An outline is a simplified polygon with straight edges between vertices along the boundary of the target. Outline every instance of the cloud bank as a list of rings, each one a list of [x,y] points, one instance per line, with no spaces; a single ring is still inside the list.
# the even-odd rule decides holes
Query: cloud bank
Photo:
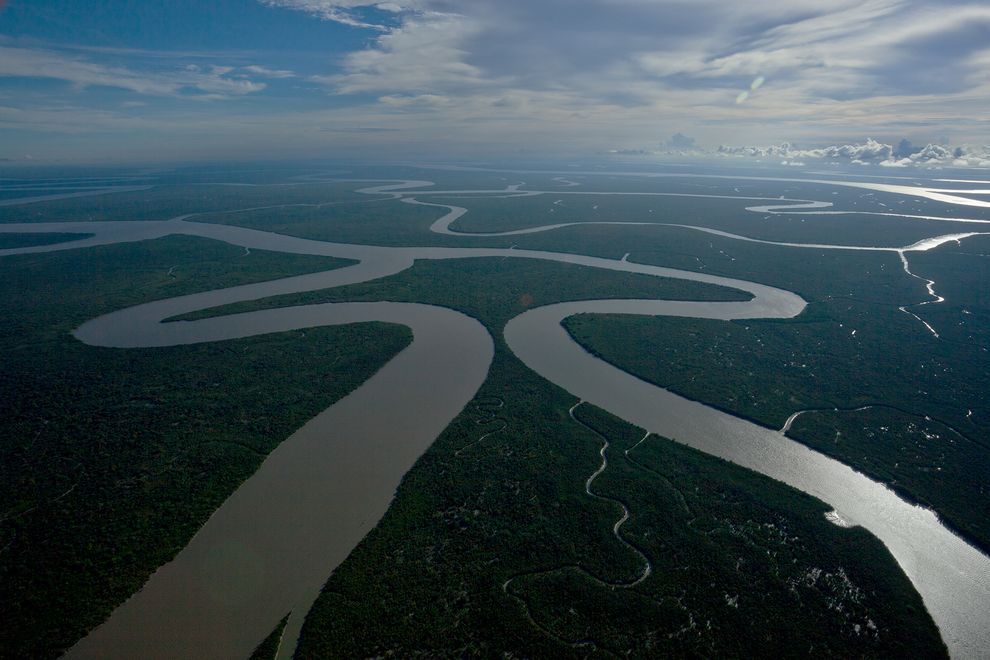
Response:
[[[891,145],[870,139],[863,143],[827,146],[822,148],[798,149],[787,143],[762,147],[721,145],[715,152],[718,156],[746,158],[767,161],[793,162],[810,160],[834,163],[871,164],[887,167],[955,167],[990,168],[990,146],[962,145],[954,148],[933,144],[906,153],[900,152]]]

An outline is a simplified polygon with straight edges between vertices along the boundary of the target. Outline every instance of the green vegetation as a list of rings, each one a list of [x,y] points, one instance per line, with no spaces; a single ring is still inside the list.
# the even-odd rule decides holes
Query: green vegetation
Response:
[[[706,227],[758,239],[785,242],[901,247],[938,234],[972,231],[971,224],[849,214],[816,216],[759,213],[746,210],[748,206],[783,204],[788,202],[693,197],[637,195],[621,196],[577,193],[612,189],[613,183],[592,180],[583,188],[572,188],[532,197],[508,198],[421,197],[423,201],[456,205],[469,208],[470,212],[455,223],[452,229],[463,232],[497,232],[558,223],[616,222],[669,223]],[[850,210],[860,208],[845,190],[833,197],[831,189],[804,190],[806,198],[834,202],[835,208]],[[736,195],[731,188],[692,188],[682,185],[673,190],[689,194]],[[746,193],[771,198],[781,194],[783,185],[766,183],[760,190]],[[658,182],[650,186],[640,185],[639,192],[667,189],[666,182]],[[626,232],[627,228],[612,228],[611,232]],[[944,209],[934,215],[945,215]]]
[[[57,233],[31,234],[10,234],[0,233],[0,249],[6,249],[26,247],[43,245],[47,245],[86,238],[93,235],[91,234]]]
[[[842,530],[824,520],[825,505],[764,478],[665,441],[654,441],[682,464],[678,473],[663,465],[627,466],[619,485],[611,485],[621,471],[606,472],[599,485],[630,505],[633,492],[639,494],[628,530],[638,547],[651,548],[654,566],[669,554],[665,583],[652,579],[636,590],[608,591],[579,572],[551,570],[570,563],[606,580],[628,580],[642,569],[637,556],[617,544],[610,530],[619,515],[615,507],[586,497],[582,483],[597,467],[596,437],[566,416],[573,399],[525,369],[505,347],[500,334],[505,322],[529,306],[582,297],[635,296],[720,299],[728,291],[689,282],[643,278],[528,260],[479,259],[420,262],[409,271],[379,281],[208,310],[210,315],[267,307],[342,300],[414,300],[452,307],[481,319],[496,337],[496,358],[490,377],[473,402],[407,476],[387,517],[333,575],[304,629],[300,657],[423,653],[433,655],[510,652],[527,656],[580,652],[558,642],[578,629],[602,629],[617,611],[652,622],[650,630],[620,624],[595,643],[606,649],[635,648],[656,633],[655,647],[683,653],[765,653],[783,648],[805,650],[803,639],[834,654],[890,654],[907,647],[934,656],[945,652],[918,598],[882,545],[862,530]],[[661,505],[656,492],[667,483],[650,470],[658,470],[690,496],[690,505],[706,512],[708,527],[698,527],[693,516],[679,515],[673,494]],[[640,437],[626,428],[614,440],[613,457]],[[594,608],[608,593],[612,599],[607,618]],[[581,604],[583,624],[560,614]],[[500,586],[515,575],[510,596]],[[787,558],[786,562],[767,560],[767,551]],[[905,629],[918,635],[901,647]],[[828,606],[844,598],[842,614]],[[742,557],[747,568],[740,574],[734,562]],[[704,484],[691,472],[707,469]],[[713,578],[726,592],[710,592]],[[694,618],[698,626],[676,635]],[[644,443],[635,452],[651,455]],[[729,540],[734,550],[722,555]]]
[[[837,408],[847,412],[802,415],[789,435],[896,488],[902,495],[934,508],[947,522],[985,550],[990,550],[990,496],[985,485],[990,479],[990,410],[985,394],[990,386],[990,358],[985,348],[990,333],[986,262],[970,251],[981,248],[979,242],[946,247],[925,255],[911,255],[913,269],[937,280],[937,289],[946,296],[946,303],[912,308],[942,333],[938,340],[917,320],[897,309],[904,299],[865,303],[851,297],[813,302],[799,318],[785,321],[740,321],[728,323],[701,320],[631,317],[577,316],[564,323],[576,341],[604,359],[650,382],[773,428],[781,428],[789,415],[799,410]],[[877,295],[863,282],[863,297]],[[874,405],[880,406],[857,414],[856,408]],[[920,284],[901,273],[906,282]]]
[[[676,300],[749,300],[750,294],[738,290],[688,281],[608,271],[581,266],[528,259],[478,258],[458,260],[419,261],[410,269],[395,276],[334,289],[300,293],[241,303],[191,313],[169,320],[189,320],[263,309],[330,302],[387,300],[399,302],[424,302],[450,307],[482,319],[493,316],[506,321],[530,308],[567,300],[640,297]],[[501,333],[501,326],[488,326],[493,333]]]
[[[841,529],[825,521],[822,503],[766,478],[654,436],[633,449],[643,433],[584,404],[578,408],[578,417],[610,439],[609,468],[595,483],[594,492],[623,501],[633,514],[619,532],[649,558],[654,570],[648,579],[633,588],[612,588],[601,583],[628,583],[643,573],[642,559],[611,536],[621,508],[585,495],[584,482],[599,466],[600,438],[568,417],[573,398],[528,371],[500,343],[490,377],[476,398],[407,475],[387,516],[332,575],[306,621],[297,657],[448,656],[577,657],[597,653],[754,657],[811,653],[836,656],[945,656],[945,651],[920,600],[881,543],[861,529]]]
[[[935,509],[945,522],[986,550],[990,536],[990,509],[988,487],[987,444],[976,436],[967,436],[947,425],[920,415],[880,406],[863,409],[817,410],[801,415],[790,428],[789,435],[823,453],[842,457],[843,461],[888,484],[908,498]]]
[[[905,304],[926,300],[924,284],[905,275],[896,253],[793,248],[752,243],[702,234],[688,229],[655,227],[613,227],[592,225],[521,237],[528,240],[519,242],[521,247],[572,252],[619,259],[628,252],[630,261],[737,278],[780,287],[797,293],[809,301],[846,298],[866,303]]]
[[[229,185],[156,185],[146,190],[113,192],[93,196],[44,201],[2,207],[2,222],[128,221],[166,220],[181,215],[287,204],[318,204],[328,202],[367,201],[373,197],[353,192],[354,184],[313,183],[296,185],[265,185],[251,186]]]
[[[951,243],[929,252],[911,254],[911,263],[913,271],[936,282],[936,292],[945,298],[945,303],[912,309],[937,328],[943,340],[960,344],[990,345],[990,286],[986,286],[990,278],[990,236],[975,236],[957,245]]]
[[[986,362],[980,360],[981,347],[952,346],[936,341],[918,321],[894,308],[845,302],[812,303],[804,314],[793,320],[724,322],[690,319],[595,315],[581,315],[565,320],[565,327],[583,345],[633,373],[698,400],[712,401],[722,408],[772,428],[781,428],[789,415],[795,411],[818,408],[852,408],[881,402],[961,426],[966,423],[967,405],[984,408]],[[915,388],[902,388],[891,374],[917,384]]]
[[[244,340],[170,348],[123,350],[87,347],[70,336],[71,329],[97,315],[153,299],[340,266],[341,260],[252,252],[202,239],[176,237],[134,244],[7,258],[0,262],[5,321],[0,327],[0,397],[6,408],[0,426],[0,658],[54,657],[102,620],[143,583],[152,570],[179,551],[212,511],[259,466],[265,455],[303,423],[360,384],[411,340],[407,329],[383,324],[332,327],[257,337]]]
[[[411,245],[455,242],[429,233],[428,228],[444,210],[410,205],[389,199],[383,199],[359,194],[354,201],[319,207],[299,206],[234,213],[207,214],[196,218],[197,221],[246,227],[318,240],[381,245]]]
[[[616,505],[586,496],[583,483],[599,466],[600,438],[567,416],[574,398],[527,370],[505,346],[500,330],[517,313],[520,284],[542,303],[577,297],[561,283],[581,283],[580,294],[592,294],[607,278],[563,278],[572,267],[538,262],[499,270],[501,260],[423,263],[394,278],[320,294],[327,299],[365,297],[417,300],[452,307],[481,319],[497,340],[491,375],[473,401],[406,476],[386,517],[334,573],[304,625],[298,657],[502,655],[529,656],[587,655],[589,640],[601,651],[709,655],[741,655],[816,652],[835,655],[944,655],[944,648],[918,596],[881,543],[861,529],[841,529],[824,520],[824,504],[761,476],[655,437],[632,451],[628,462],[623,453],[642,438],[641,431],[581,405],[578,416],[611,439],[610,467],[596,482],[596,492],[623,501],[634,514],[621,533],[650,557],[655,573],[636,588],[612,590],[595,581],[630,582],[643,571],[640,558],[616,541],[610,530],[622,513]]]
[[[47,190],[7,190],[0,188],[0,200],[9,200],[25,198],[44,195],[57,194],[63,191]],[[64,192],[75,192],[74,190],[68,189]]]
[[[259,644],[248,660],[275,660],[286,624],[289,616],[285,616],[279,623],[268,637]]]
[[[120,350],[86,347],[67,335],[74,326],[101,313],[148,300],[341,265],[342,260],[264,254],[188,237],[175,237],[135,244],[10,258],[3,262],[5,295],[13,314],[5,332],[3,395],[18,413],[5,421],[3,467],[4,553],[2,565],[4,655],[52,656],[102,620],[113,607],[140,586],[149,571],[175,554],[211,511],[258,465],[266,453],[300,424],[363,380],[408,340],[407,332],[378,324],[309,330],[305,343],[297,333],[186,347]],[[417,299],[440,282],[459,282],[441,303],[481,306],[504,319],[561,295],[596,297],[624,295],[630,283],[617,272],[590,279],[586,268],[481,258],[464,262],[427,262],[414,267],[406,298]],[[745,298],[740,292],[685,282],[642,277],[632,283],[641,295],[693,298]],[[372,282],[329,294],[337,298],[375,299],[387,293],[381,282]],[[501,277],[500,296],[485,294],[486,282]]]
[[[569,416],[574,398],[527,370],[504,345],[504,323],[529,307],[565,300],[638,297],[699,300],[745,300],[749,296],[730,289],[523,259],[421,261],[400,275],[356,285],[204,310],[184,318],[315,302],[395,300],[445,305],[480,319],[496,339],[493,371],[477,396],[406,476],[386,517],[335,572],[303,627],[300,656],[453,655],[581,656],[600,653],[720,655],[944,656],[945,650],[920,599],[884,547],[863,529],[842,529],[825,521],[823,503],[754,473],[642,432],[583,403]],[[410,340],[408,330],[380,324],[328,328],[188,347],[120,350],[85,347],[67,333],[86,319],[139,302],[345,265],[343,260],[264,254],[189,237],[0,261],[7,319],[0,331],[0,397],[11,409],[0,426],[0,657],[53,657],[101,620],[183,545],[203,521],[292,430],[363,381]],[[790,433],[936,508],[949,522],[983,544],[988,537],[985,382],[990,315],[985,284],[988,240],[911,256],[913,270],[935,279],[948,304],[911,308],[940,329],[941,342],[896,306],[926,300],[923,282],[906,276],[895,254],[778,248],[672,228],[587,226],[506,238],[444,237],[426,231],[443,211],[352,192],[365,183],[310,183],[288,186],[186,186],[187,181],[243,180],[240,174],[206,170],[165,174],[151,190],[4,207],[0,221],[159,220],[194,212],[196,221],[228,223],[313,238],[392,245],[496,245],[584,253],[737,277],[793,289],[812,303],[801,318],[781,322],[578,317],[567,328],[592,351],[649,380],[774,427],[797,409],[825,408],[799,417]],[[468,232],[600,219],[688,223],[776,240],[899,245],[958,226],[860,216],[764,216],[743,210],[750,202],[682,198],[556,197],[503,199],[421,197],[471,209],[457,226]],[[560,186],[550,175],[354,168],[341,177],[435,179],[438,189]],[[867,211],[900,198],[805,185],[740,182],[737,194],[833,199],[840,208]],[[658,190],[726,194],[725,182],[572,176],[591,189]],[[609,440],[609,466],[586,495],[585,480],[599,467],[602,436]],[[942,206],[910,199],[900,211],[944,214]],[[272,658],[285,621],[255,651]],[[623,505],[632,513],[619,532],[632,550],[612,534]],[[0,237],[9,248],[40,237]],[[646,556],[653,570],[635,586]],[[887,407],[831,412],[879,402]]]

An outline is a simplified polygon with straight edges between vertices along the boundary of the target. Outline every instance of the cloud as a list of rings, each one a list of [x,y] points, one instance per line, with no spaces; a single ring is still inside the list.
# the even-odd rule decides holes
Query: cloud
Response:
[[[964,145],[955,149],[953,153],[954,160],[952,162],[952,166],[961,167],[990,168],[990,145],[973,146],[971,145]]]
[[[50,134],[79,134],[95,132],[106,133],[148,128],[156,124],[146,119],[104,110],[96,110],[75,106],[42,107],[27,109],[0,105],[0,129],[7,129],[21,135],[34,131]]]
[[[461,16],[453,14],[429,14],[408,18],[402,25],[375,39],[374,47],[351,53],[344,58],[342,66],[343,72],[333,76],[315,76],[313,80],[329,86],[338,94],[351,94],[365,92],[391,92],[385,98],[393,98],[397,93],[430,94],[448,90],[469,91],[475,87],[493,82],[480,68],[468,63],[468,44],[481,30],[480,26]]]
[[[323,132],[342,133],[374,134],[385,133],[394,133],[402,131],[400,129],[388,127],[368,126],[359,126],[355,127],[323,127],[319,129]]]
[[[686,151],[696,149],[696,142],[695,138],[685,135],[682,133],[676,133],[663,143],[663,147],[668,150],[673,150]]]
[[[65,81],[80,89],[95,87],[110,87],[128,90],[142,95],[195,97],[213,99],[249,94],[265,90],[266,84],[247,79],[228,77],[233,67],[188,65],[181,68],[139,72],[120,66],[109,66],[53,50],[0,46],[0,77],[46,78]]]
[[[902,158],[894,158],[880,164],[887,166],[902,167],[914,166],[929,167],[941,167],[945,166],[979,168],[990,168],[990,145],[980,146],[964,145],[954,148],[950,148],[939,145],[929,144],[918,151]]]
[[[381,12],[398,13],[416,8],[416,3],[406,0],[399,2],[368,0],[259,0],[263,5],[305,12],[325,20],[332,21],[353,27],[381,30],[387,30],[386,26],[380,23],[372,22],[362,18],[362,10],[374,9]]]
[[[280,79],[294,78],[297,74],[295,72],[288,70],[273,69],[259,65],[249,65],[240,68],[240,70],[248,73],[267,78]]]
[[[761,160],[772,160],[793,161],[797,159],[858,164],[872,164],[888,167],[942,167],[946,166],[990,168],[990,146],[977,147],[965,145],[954,148],[933,144],[914,150],[906,140],[897,148],[868,138],[866,142],[809,149],[798,149],[787,143],[768,146],[720,146],[715,153],[721,156],[750,158]],[[909,149],[913,152],[903,156],[905,149]]]
[[[719,146],[717,153],[724,156],[740,156],[763,159],[810,159],[859,163],[876,163],[892,160],[893,146],[868,138],[865,143],[857,144],[834,145],[815,149],[797,149],[786,143],[764,147],[745,146],[741,147],[724,145]]]
[[[315,136],[347,136],[373,138],[354,127],[385,126],[399,130],[404,144],[431,144],[436,151],[526,148],[554,153],[657,150],[657,137],[681,132],[706,149],[722,143],[767,145],[782,142],[831,145],[836,159],[895,163],[921,152],[874,153],[842,149],[849,135],[904,136],[920,145],[947,139],[957,144],[990,142],[990,8],[969,0],[808,0],[727,2],[720,0],[322,0],[254,0],[293,25],[309,17],[312,42],[279,52],[254,50],[255,44],[224,38],[225,51],[213,53],[135,51],[94,46],[46,46],[0,36],[0,75],[64,80],[73,87],[15,83],[0,85],[0,104],[10,107],[93,105],[95,109],[120,110],[128,95],[75,94],[75,90],[112,87],[146,97],[210,100],[264,98],[264,102],[238,104],[253,121],[252,136],[291,135],[307,146]],[[175,116],[178,127],[187,120],[191,135],[208,121],[241,125],[232,111],[194,113],[187,104],[152,103],[143,114],[132,108],[126,118]],[[326,36],[324,53],[311,49],[323,30]],[[101,115],[86,115],[98,127],[110,122]],[[980,161],[977,149],[954,159]]]
[[[825,4],[815,1],[726,3],[716,0],[588,0],[575,7],[571,0],[481,0],[457,4],[448,0],[402,0],[386,7],[395,21],[365,48],[344,56],[339,70],[311,78],[340,95],[375,93],[393,108],[396,95],[438,94],[449,98],[448,111],[475,118],[482,107],[502,107],[507,114],[539,111],[533,122],[564,114],[597,115],[621,107],[623,119],[635,118],[634,126],[654,130],[680,124],[710,141],[731,124],[766,135],[784,132],[793,139],[823,136],[818,131],[848,134],[853,127],[868,131],[903,128],[936,118],[941,124],[980,116],[979,106],[990,101],[985,71],[990,52],[979,39],[957,40],[964,25],[982,25],[990,10],[948,0],[936,10],[916,0],[838,0]],[[266,4],[290,7],[332,20],[366,10],[387,11],[383,4],[366,0],[263,0]],[[907,52],[922,62],[903,67]]]
[[[419,95],[388,95],[380,97],[378,101],[385,105],[395,108],[424,108],[431,109],[450,104],[450,99],[442,95],[428,94],[423,94]]]
[[[654,155],[654,152],[648,150],[642,149],[612,149],[608,153],[616,155],[622,155],[645,156]]]

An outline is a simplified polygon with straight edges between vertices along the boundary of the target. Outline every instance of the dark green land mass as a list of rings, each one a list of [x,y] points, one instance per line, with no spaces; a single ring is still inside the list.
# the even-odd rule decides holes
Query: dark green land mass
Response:
[[[56,194],[63,191],[55,190],[8,190],[0,189],[0,200],[9,200],[27,198],[37,196]],[[63,192],[76,192],[73,190],[66,190]]]
[[[320,207],[299,206],[235,213],[212,213],[197,217],[197,221],[246,227],[317,240],[382,245],[464,244],[464,241],[430,234],[429,227],[446,210],[436,208],[410,205],[387,198],[359,195],[353,201]]]
[[[407,328],[382,324],[360,324],[279,334],[234,341],[168,348],[120,350],[85,346],[68,333],[85,320],[132,304],[197,291],[337,267],[345,261],[254,252],[245,257],[241,249],[201,239],[176,237],[141,243],[7,258],[0,261],[4,322],[0,327],[0,397],[3,407],[0,430],[0,658],[54,658],[141,586],[152,570],[175,555],[209,515],[259,465],[267,453],[303,423],[360,384],[411,340]]]
[[[419,201],[465,207],[469,212],[455,223],[454,230],[467,233],[507,231],[558,223],[630,222],[687,224],[722,230],[761,240],[901,247],[936,234],[971,231],[971,224],[866,215],[857,212],[878,208],[875,201],[865,200],[862,192],[829,187],[760,182],[721,193],[767,198],[763,200],[704,198],[719,192],[719,186],[664,179],[626,180],[589,176],[582,187],[561,187],[559,181],[530,181],[521,190],[539,189],[547,192],[535,197],[503,198],[473,194],[439,194],[435,192],[461,187],[494,191],[520,179],[493,177],[474,179],[447,172],[409,171],[403,175],[412,178],[435,178],[436,186],[422,186],[426,194],[416,195]],[[370,196],[353,192],[357,188],[375,183],[336,183],[310,184],[287,199],[332,200],[328,203],[230,212],[225,209],[195,217],[199,221],[258,228],[307,238],[386,245],[531,245],[534,235],[495,237],[447,236],[429,233],[428,228],[446,210],[400,203],[384,195]],[[773,199],[782,194],[830,202],[849,214],[824,216],[751,212],[746,206],[787,203]],[[652,243],[666,243],[673,232],[690,232],[706,245],[711,235],[659,226],[653,228],[601,227],[613,239],[629,238],[632,232],[651,231]],[[630,192],[655,192],[659,190],[700,195],[696,197],[636,195],[632,196],[573,194],[581,191],[609,190],[618,185]],[[889,199],[888,210],[908,213],[945,215],[945,208],[929,208],[923,200],[905,209],[897,197]],[[570,230],[556,231],[550,249],[561,249],[560,237],[568,238]],[[984,210],[974,208],[967,216],[990,218]],[[205,208],[216,208],[226,197],[208,201]],[[397,174],[374,173],[384,179],[397,178]],[[239,200],[234,206],[245,209],[251,205]],[[272,196],[278,201],[283,192]]]
[[[644,569],[641,557],[615,539],[611,530],[622,514],[619,504],[587,496],[584,482],[599,466],[600,437],[567,416],[574,398],[529,371],[507,350],[499,331],[508,317],[497,302],[472,308],[497,338],[493,370],[477,396],[407,475],[386,517],[331,576],[304,627],[297,657],[444,656],[467,655],[525,657],[583,656],[596,652],[712,656],[791,655],[813,653],[840,656],[945,656],[944,647],[920,600],[882,544],[862,529],[841,529],[824,520],[825,504],[761,476],[654,436],[637,446],[643,432],[583,404],[576,410],[580,419],[610,439],[609,468],[592,486],[595,494],[623,502],[632,513],[620,534],[648,557],[654,571],[648,579],[633,588],[609,587],[634,581]],[[436,303],[465,308],[454,292],[422,292]]]
[[[749,206],[783,204],[788,202],[696,197],[637,195],[630,196],[573,194],[582,188],[573,188],[532,197],[506,198],[422,197],[423,201],[457,205],[470,210],[453,225],[454,230],[467,233],[507,231],[560,223],[623,222],[690,225],[720,230],[756,239],[784,242],[901,247],[935,235],[971,231],[973,224],[857,214],[854,210],[860,207],[846,190],[833,197],[829,188],[806,192],[810,199],[834,202],[836,209],[849,210],[849,214],[829,215],[771,214],[746,210]],[[770,197],[782,190],[781,185],[764,184],[762,195]],[[587,184],[588,190],[608,190],[611,185],[595,187],[594,181]],[[627,227],[612,227],[611,232],[627,232]],[[693,189],[695,193],[717,193],[709,189]],[[731,188],[721,193],[734,195]],[[652,189],[642,185],[641,191],[645,192]]]
[[[269,636],[262,641],[250,656],[249,660],[275,660],[284,630],[288,619],[288,615],[282,619]]]
[[[960,246],[947,246],[926,254],[910,254],[913,271],[936,281],[936,290],[947,299],[943,303],[910,308],[941,333],[937,339],[920,322],[898,309],[905,299],[861,301],[876,295],[864,282],[863,290],[844,297],[819,295],[801,316],[793,320],[717,322],[703,320],[581,315],[564,322],[570,333],[586,348],[641,378],[773,428],[781,428],[792,412],[813,410],[797,419],[789,435],[895,487],[902,495],[934,508],[947,523],[985,550],[990,550],[990,409],[986,395],[990,387],[990,356],[985,348],[990,337],[990,305],[987,297],[988,265],[977,253],[988,242],[973,238]],[[922,284],[900,272],[903,279],[920,289],[913,302],[928,300]]]
[[[8,234],[0,233],[0,249],[8,249],[52,244],[76,240],[92,236],[92,234],[58,233],[32,234]]]
[[[190,320],[263,309],[330,302],[387,300],[399,302],[424,302],[451,307],[476,317],[480,308],[507,320],[531,308],[566,300],[585,300],[635,297],[680,300],[733,301],[751,299],[750,294],[734,289],[689,281],[610,271],[575,265],[528,259],[475,258],[455,260],[422,260],[406,271],[395,276],[334,289],[300,293],[234,304],[187,314],[169,320]],[[436,297],[442,292],[447,292],[442,298]]]
[[[974,236],[958,244],[950,243],[928,252],[910,254],[911,269],[924,278],[934,280],[937,293],[945,298],[945,302],[937,305],[927,305],[913,310],[936,327],[944,339],[962,342],[980,343],[984,346],[990,345],[990,324],[986,321],[990,313],[990,266],[990,236]]]
[[[243,226],[254,226],[279,213],[287,213],[296,223],[296,211],[308,222],[322,222],[323,230],[314,225],[300,228],[300,234],[316,231],[325,239],[328,221],[338,216],[351,217],[344,211],[338,212],[338,207],[374,205],[375,200],[387,200],[391,196],[357,193],[357,189],[386,184],[397,179],[435,179],[439,185],[424,188],[464,187],[499,190],[508,185],[506,175],[482,173],[431,172],[410,168],[372,168],[327,171],[326,176],[356,181],[316,181],[301,179],[286,170],[261,176],[256,173],[216,170],[165,173],[140,180],[115,182],[118,186],[151,185],[145,190],[106,193],[92,196],[35,202],[0,208],[0,222],[131,221],[166,220],[180,215],[197,214],[194,220],[217,223],[242,224],[236,217],[244,215]],[[412,212],[415,217],[415,207],[396,203],[394,212],[389,213],[397,230],[404,226],[403,215]],[[56,190],[32,192],[26,196],[42,196],[61,192]],[[345,240],[341,234],[331,234],[335,240]]]
[[[362,184],[306,183],[298,185],[261,185],[253,186],[231,185],[156,185],[146,190],[114,192],[90,196],[28,203],[3,207],[0,216],[3,222],[127,221],[167,220],[180,215],[295,204],[349,203],[356,201],[367,202],[375,197],[352,192]]]
[[[408,341],[408,331],[378,324],[320,329],[257,338],[166,349],[106,349],[83,346],[68,334],[77,324],[103,313],[148,300],[344,265],[343,260],[243,252],[238,248],[194,238],[175,237],[142,243],[9,258],[3,261],[5,297],[12,315],[3,329],[4,372],[0,387],[14,414],[4,421],[3,473],[4,550],[1,566],[3,656],[55,656],[140,586],[151,570],[174,555],[204,520],[281,439],[340,396],[358,385]],[[621,296],[631,284],[617,272],[590,279],[586,269],[570,266],[549,267],[534,261],[485,259],[463,263],[435,262],[418,265],[407,298],[414,299],[422,288],[436,290],[458,281],[457,294],[479,304],[495,304],[506,319],[530,306],[569,297]],[[641,277],[631,283],[640,295],[719,299],[746,299],[739,291],[684,282]],[[374,299],[386,292],[378,282],[353,286],[340,297]],[[501,297],[486,292],[484,283],[498,273],[502,275]],[[319,293],[299,295],[315,300]]]
[[[658,437],[650,437],[584,404],[568,415],[574,399],[519,364],[500,338],[506,321],[529,307],[565,300],[635,297],[735,301],[749,296],[729,289],[521,259],[423,261],[398,276],[352,286],[236,305],[190,317],[293,304],[353,300],[413,301],[449,306],[482,320],[497,342],[492,372],[478,395],[407,475],[387,516],[333,575],[303,628],[300,656],[512,654],[542,656],[618,653],[749,656],[815,654],[846,656],[945,656],[945,650],[920,599],[884,547],[863,529],[841,529],[824,520],[825,505],[781,484]],[[380,324],[338,327],[171,349],[95,349],[74,341],[67,331],[96,315],[143,301],[343,265],[342,260],[268,255],[185,237],[129,245],[2,260],[2,289],[11,313],[0,331],[0,400],[13,404],[0,429],[0,657],[55,656],[136,589],[152,569],[176,553],[210,512],[296,427],[365,379],[409,341],[408,330]],[[865,401],[905,387],[889,378],[899,367],[926,391],[955,386],[985,363],[961,364],[970,354],[943,354],[918,322],[895,308],[926,299],[923,283],[904,274],[896,255],[784,248],[741,242],[677,228],[580,226],[541,234],[485,239],[431,235],[426,229],[445,211],[355,193],[361,182],[248,187],[184,184],[241,179],[232,173],[189,171],[163,176],[151,190],[5,207],[2,221],[161,220],[181,215],[313,238],[392,245],[493,245],[585,253],[749,279],[797,291],[813,304],[796,321],[731,323],[659,319],[588,346],[600,352],[636,344],[654,374],[696,375],[701,399],[773,426],[806,402]],[[958,400],[974,400],[973,415],[957,410],[944,392],[931,398],[942,409],[928,421],[908,407],[802,415],[792,429],[807,444],[840,445],[839,456],[920,499],[980,448],[967,424],[986,424],[976,379]],[[863,244],[899,245],[931,232],[929,224],[863,223],[863,217],[765,217],[742,210],[751,203],[660,198],[644,211],[641,202],[574,197],[559,205],[588,222],[607,209],[611,219],[643,220],[646,215],[776,240],[820,241],[839,229]],[[987,243],[967,242],[957,256],[911,255],[914,271],[936,280],[951,304],[913,308],[956,345],[987,339],[986,286],[948,283],[960,271],[984,268]],[[507,200],[443,199],[471,210],[457,225],[479,231],[565,222],[552,194]],[[549,175],[358,168],[334,174],[355,179],[435,179],[438,189],[566,186]],[[722,182],[680,181],[658,189],[656,180],[561,175],[590,187],[728,193]],[[739,181],[737,194],[826,199],[832,188]],[[985,483],[973,478],[944,493],[940,513],[959,528],[980,522],[947,517]],[[898,198],[839,189],[835,206],[864,211]],[[843,372],[827,392],[820,391],[829,368],[822,353],[864,373]],[[585,481],[598,467],[602,435],[609,439],[609,467],[585,494]],[[821,371],[816,379],[788,391],[787,383],[807,380],[810,367],[788,372],[776,358],[791,358]],[[945,207],[912,199],[897,210],[942,215]],[[966,448],[934,454],[929,435]],[[622,512],[618,500],[632,513],[619,532],[632,550],[611,533]],[[278,627],[257,651],[269,657],[281,634]],[[719,339],[720,352],[702,354],[706,337]],[[645,555],[653,570],[647,580],[625,588],[643,572]],[[875,433],[851,443],[853,426]],[[970,302],[952,308],[956,292]]]
[[[592,225],[566,228],[553,232],[516,237],[521,248],[565,251],[617,259],[628,253],[630,261],[737,278],[779,287],[797,293],[809,301],[836,298],[846,298],[866,302],[908,304],[926,299],[924,283],[906,276],[896,253],[793,248],[745,242],[696,232],[688,229],[657,227],[613,227]]]
[[[344,299],[416,300],[455,308],[481,319],[496,338],[496,356],[490,376],[476,397],[405,478],[386,517],[335,572],[305,624],[299,657],[410,655],[585,655],[591,647],[570,644],[592,641],[599,650],[738,655],[821,652],[836,655],[944,655],[944,648],[918,596],[882,545],[865,531],[838,528],[824,520],[826,505],[768,479],[655,437],[630,452],[637,463],[624,460],[624,451],[640,439],[641,433],[600,413],[577,409],[613,441],[609,469],[597,483],[596,492],[625,502],[633,514],[622,533],[649,557],[655,573],[637,588],[612,590],[596,581],[632,581],[643,569],[640,557],[617,542],[610,531],[622,513],[617,505],[586,496],[583,484],[599,465],[599,438],[566,415],[574,399],[529,371],[513,357],[500,337],[506,320],[519,313],[522,292],[541,302],[603,294],[611,284],[605,274],[592,278],[572,266],[487,259],[420,263],[411,270],[379,282],[249,304],[253,307]],[[630,277],[624,295],[645,295],[641,285]],[[583,277],[573,280],[565,274],[572,269]],[[244,311],[242,305],[212,312]]]

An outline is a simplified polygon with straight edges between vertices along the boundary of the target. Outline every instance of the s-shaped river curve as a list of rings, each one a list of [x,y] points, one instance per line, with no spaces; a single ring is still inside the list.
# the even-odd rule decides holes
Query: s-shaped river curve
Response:
[[[387,248],[319,242],[235,227],[175,221],[151,223],[67,223],[95,235],[84,244],[105,244],[176,234],[209,237],[243,247],[358,259],[360,264],[339,270],[185,296],[120,310],[83,324],[74,334],[92,345],[128,347],[173,345],[222,340],[312,326],[373,320],[407,324],[414,332],[414,342],[362,386],[310,422],[272,452],[256,473],[214,513],[179,556],[158,570],[140,591],[69,652],[73,657],[171,656],[179,650],[202,658],[246,655],[288,611],[293,612],[280,655],[290,654],[302,619],[326,578],[384,512],[401,476],[475,393],[485,376],[492,353],[491,338],[478,322],[459,313],[425,305],[390,303],[345,303],[274,309],[190,322],[162,323],[168,317],[235,302],[368,280],[405,270],[414,260],[486,257],[531,258],[716,284],[751,292],[752,301],[719,303],[648,300],[609,300],[561,303],[531,310],[511,320],[504,332],[509,346],[527,365],[576,396],[640,426],[792,485],[827,502],[846,520],[866,527],[885,543],[919,591],[954,656],[977,657],[990,647],[990,560],[943,527],[931,511],[908,504],[880,484],[775,432],[685,399],[640,380],[588,354],[567,335],[559,321],[576,313],[616,313],[722,319],[785,318],[799,314],[806,303],[794,293],[741,280],[587,256],[513,249]],[[4,225],[4,231],[59,231],[63,224]],[[51,245],[4,251],[0,254],[64,249]],[[224,574],[222,566],[242,569]]]

